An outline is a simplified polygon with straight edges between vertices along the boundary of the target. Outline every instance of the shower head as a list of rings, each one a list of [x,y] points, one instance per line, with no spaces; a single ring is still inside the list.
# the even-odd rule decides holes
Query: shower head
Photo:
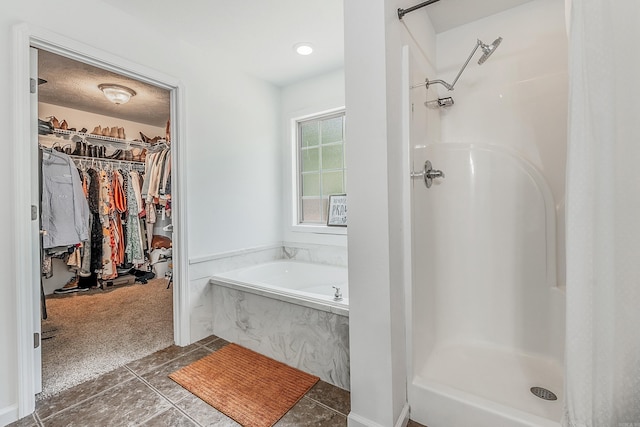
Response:
[[[487,45],[483,43],[480,39],[477,39],[475,46],[460,70],[455,78],[451,84],[439,79],[433,80],[426,79],[426,86],[428,90],[429,85],[437,83],[442,85],[448,89],[449,91],[453,90],[456,83],[463,72],[478,49],[481,48],[483,53],[478,62],[479,65],[482,65],[496,49],[502,41],[502,37],[498,37],[491,45]]]
[[[502,41],[502,37],[498,37],[491,45],[487,45],[485,44],[480,40],[478,40],[478,43],[483,52],[483,54],[478,61],[478,64],[481,65],[486,61],[497,48],[500,44]]]

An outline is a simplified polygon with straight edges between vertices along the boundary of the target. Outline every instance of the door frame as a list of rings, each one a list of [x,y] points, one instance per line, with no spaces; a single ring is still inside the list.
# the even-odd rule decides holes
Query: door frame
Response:
[[[31,47],[45,50],[170,90],[172,150],[172,187],[177,190],[172,198],[173,248],[174,259],[173,308],[174,341],[176,345],[183,346],[190,344],[188,276],[188,257],[186,215],[187,186],[186,181],[186,170],[185,88],[180,80],[155,70],[50,31],[23,23],[13,27],[13,67],[14,143],[13,148],[14,234],[15,278],[17,333],[17,365],[18,417],[22,418],[35,410],[34,345],[34,311],[41,308],[34,306],[36,285],[32,283],[33,247],[33,238],[31,230],[31,131],[29,76],[30,66],[29,59]]]

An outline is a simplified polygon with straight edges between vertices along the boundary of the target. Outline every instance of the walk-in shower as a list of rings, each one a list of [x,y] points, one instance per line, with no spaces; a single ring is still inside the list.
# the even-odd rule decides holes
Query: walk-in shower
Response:
[[[563,407],[564,293],[556,284],[556,207],[552,191],[539,169],[515,148],[522,140],[490,141],[479,130],[477,116],[517,105],[509,97],[509,106],[502,100],[508,95],[523,94],[521,85],[511,85],[504,92],[487,88],[487,73],[469,85],[461,85],[459,92],[465,102],[450,109],[431,108],[426,99],[439,99],[438,90],[451,90],[477,51],[482,51],[478,63],[483,64],[496,50],[503,38],[498,38],[490,45],[478,40],[467,60],[450,84],[443,80],[427,80],[425,85],[409,85],[437,71],[416,58],[422,53],[405,51],[406,106],[409,168],[406,175],[411,177],[410,204],[411,280],[406,289],[408,365],[407,388],[411,419],[431,427],[559,427]],[[466,140],[454,139],[442,140],[452,134],[467,136]],[[445,58],[455,64],[455,54]],[[466,133],[458,130],[461,125],[469,128]],[[507,85],[499,81],[501,91]]]
[[[446,180],[438,176],[428,188],[420,179],[413,179],[412,199],[413,281],[410,291],[410,338],[412,342],[409,396],[412,418],[431,427],[557,426],[562,412],[562,401],[543,399],[548,396],[562,396],[563,294],[556,289],[554,202],[543,176],[528,162],[513,152],[488,144],[452,143],[428,143],[414,150],[414,164],[418,167],[423,158],[431,159],[433,165],[446,172]]]

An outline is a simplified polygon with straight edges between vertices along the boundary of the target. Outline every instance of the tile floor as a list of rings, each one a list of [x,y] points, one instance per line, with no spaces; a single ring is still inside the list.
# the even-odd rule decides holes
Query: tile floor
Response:
[[[226,427],[240,425],[187,391],[168,378],[168,374],[205,356],[227,344],[223,339],[212,336],[186,347],[172,346],[135,361],[95,379],[88,381],[42,401],[37,401],[35,413],[9,425],[13,427],[84,426],[215,426]],[[275,426],[279,427],[308,426],[327,427],[346,426],[350,407],[350,396],[348,392],[320,380]],[[422,427],[418,423],[410,422],[408,427]]]

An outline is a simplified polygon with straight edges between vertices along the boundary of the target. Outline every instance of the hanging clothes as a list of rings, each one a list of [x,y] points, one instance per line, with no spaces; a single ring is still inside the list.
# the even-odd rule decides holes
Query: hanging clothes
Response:
[[[84,279],[90,278],[91,286],[97,285],[99,279],[106,280],[118,278],[118,269],[128,271],[133,267],[138,268],[147,261],[145,248],[146,242],[145,204],[142,195],[143,174],[135,170],[144,166],[140,163],[107,159],[85,158],[78,156],[70,156],[63,152],[43,147],[42,173],[43,177],[42,202],[43,228],[48,232],[43,238],[43,252],[42,273],[46,278],[53,275],[51,257],[61,258],[71,270]],[[124,171],[113,168],[115,164]]]
[[[148,239],[147,244],[147,249],[150,253],[152,249],[152,243],[153,229],[157,219],[156,208],[161,209],[163,217],[170,214],[170,197],[171,152],[168,147],[159,151],[148,154],[145,163],[145,180],[141,191],[146,213],[146,226]]]
[[[113,201],[113,196],[111,184],[111,180],[107,171],[101,170],[99,173],[100,186],[99,199],[99,204],[100,222],[102,226],[103,233],[102,246],[101,277],[104,279],[109,279],[117,277],[117,268],[112,259],[113,236],[113,232],[111,220],[111,216],[114,210]]]
[[[160,203],[161,195],[164,200],[170,198],[170,193],[165,190],[170,177],[171,167],[171,160],[170,149],[163,149],[163,150],[147,155],[145,166],[146,177],[145,182],[142,188],[142,197],[148,202],[156,204]]]
[[[100,271],[102,267],[102,249],[103,231],[100,219],[100,205],[99,201],[100,183],[99,172],[92,168],[87,171],[87,173],[90,178],[88,197],[89,206],[92,216],[91,225],[90,258],[90,271],[96,273]]]
[[[125,189],[127,196],[127,202],[128,212],[126,226],[126,242],[125,253],[128,261],[136,265],[140,265],[144,263],[144,246],[143,242],[139,216],[141,209],[138,203],[142,201],[140,194],[140,177],[137,171],[129,171],[129,181],[125,185]]]
[[[76,168],[70,157],[63,153],[53,150],[44,150],[43,154],[42,167],[42,228],[47,232],[43,236],[43,248],[45,249],[61,246],[70,246],[88,240],[89,236],[88,222],[89,212],[87,201],[82,190],[82,184]]]
[[[121,215],[126,212],[127,206],[126,197],[122,186],[123,178],[119,170],[114,170],[112,173],[112,184],[114,205],[113,222],[113,227],[115,230],[114,236],[116,237],[115,241],[115,245],[113,249],[114,261],[117,265],[122,265],[125,261],[125,236],[123,228]]]

